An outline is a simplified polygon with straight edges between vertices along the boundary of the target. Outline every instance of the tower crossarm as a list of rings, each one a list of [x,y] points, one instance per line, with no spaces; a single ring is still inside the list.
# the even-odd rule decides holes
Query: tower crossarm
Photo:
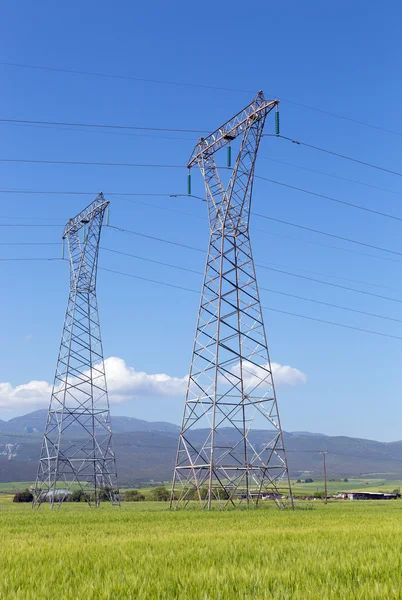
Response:
[[[263,95],[263,91],[259,91],[253,101],[241,111],[220,127],[208,136],[204,138],[200,138],[194,149],[189,161],[186,167],[190,168],[198,164],[201,159],[210,156],[228,144],[234,139],[245,132],[255,122],[265,118],[270,111],[279,105],[279,100],[266,100]]]
[[[110,203],[104,197],[102,191],[94,201],[90,204],[78,214],[74,217],[69,220],[66,225],[63,234],[63,239],[66,239],[69,234],[75,233],[78,231],[92,220],[99,214],[104,212]]]
[[[86,293],[94,290],[96,283],[96,278],[100,236],[104,214],[110,202],[105,199],[101,192],[95,200],[77,215],[68,221],[64,230],[63,239],[67,239],[70,258],[70,290]],[[80,229],[84,227],[84,235],[80,235]]]

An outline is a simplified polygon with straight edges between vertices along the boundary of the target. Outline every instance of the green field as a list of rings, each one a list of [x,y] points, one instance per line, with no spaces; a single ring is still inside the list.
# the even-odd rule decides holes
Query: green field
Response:
[[[84,504],[67,504],[52,512],[47,505],[34,512],[29,505],[20,505],[4,499],[0,505],[0,599],[38,600],[63,599],[217,600],[252,599],[297,600],[402,598],[402,501],[374,502],[335,501],[325,506],[322,502],[301,503],[298,510],[281,512],[269,503],[260,509],[204,512],[194,509],[170,512],[164,502],[125,503],[118,509],[105,504],[98,509],[90,509]]]
[[[367,477],[369,478],[351,478],[346,482],[339,480],[327,482],[328,493],[331,494],[343,491],[353,490],[358,491],[380,491],[385,492],[392,491],[397,488],[402,488],[402,481]],[[296,479],[291,481],[292,489],[295,494],[312,493],[324,490],[324,483],[323,479],[315,479],[313,483],[296,483]],[[2,494],[11,494],[34,485],[33,481],[27,482],[18,482],[0,483],[0,500]],[[149,485],[140,489],[141,492],[148,493],[153,486]],[[170,490],[171,482],[164,482],[163,484]],[[61,483],[57,487],[64,487]]]

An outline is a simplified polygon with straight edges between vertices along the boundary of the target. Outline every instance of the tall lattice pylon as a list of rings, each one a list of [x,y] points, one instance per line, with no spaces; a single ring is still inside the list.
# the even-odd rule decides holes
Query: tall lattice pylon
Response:
[[[260,91],[251,104],[206,138],[199,139],[187,167],[199,166],[205,182],[210,228],[210,239],[189,378],[172,487],[171,506],[185,506],[191,500],[198,500],[202,507],[211,508],[214,501],[221,506],[257,501],[261,498],[271,498],[281,507],[293,504],[284,445],[249,235],[249,220],[255,162],[267,114],[278,107],[278,100],[267,101]],[[229,182],[224,187],[213,156],[224,146],[228,146],[228,160],[231,152],[230,141],[240,137],[240,147]],[[267,430],[263,443],[249,431],[257,415],[259,427]]]
[[[66,224],[63,237],[68,243],[70,266],[70,290],[54,382],[40,457],[33,505],[39,506],[43,501],[48,501],[52,507],[56,503],[61,504],[70,490],[77,488],[82,489],[88,503],[98,505],[102,489],[113,504],[119,503],[115,457],[112,440],[112,432],[96,294],[97,266],[100,236],[104,215],[109,204],[101,193],[91,204]]]

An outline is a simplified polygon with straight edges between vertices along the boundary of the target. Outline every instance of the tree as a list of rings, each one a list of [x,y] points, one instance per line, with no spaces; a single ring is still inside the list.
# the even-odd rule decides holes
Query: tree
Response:
[[[168,501],[170,498],[170,491],[169,491],[163,486],[158,486],[160,487],[156,487],[151,490],[148,496],[149,500],[156,501]]]
[[[27,488],[23,491],[17,492],[13,498],[13,502],[26,502],[28,503],[33,501],[33,495]]]
[[[124,493],[124,500],[130,502],[134,502],[141,501],[145,500],[145,496],[137,490],[129,490]]]
[[[348,482],[348,478],[344,478],[343,481],[344,482]]]
[[[83,490],[82,489],[78,489],[73,492],[69,498],[69,501],[72,502],[80,502],[84,500],[85,498],[85,494]]]
[[[301,483],[303,482],[299,479],[297,479],[296,483]]]
[[[308,483],[312,483],[315,481],[311,478],[308,478],[303,482]]]

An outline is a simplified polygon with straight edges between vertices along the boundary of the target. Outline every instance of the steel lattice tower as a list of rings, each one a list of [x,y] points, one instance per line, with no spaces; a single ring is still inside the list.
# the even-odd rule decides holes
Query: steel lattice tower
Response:
[[[249,227],[250,209],[256,157],[267,115],[278,106],[278,100],[268,101],[260,91],[251,104],[207,137],[199,139],[187,167],[199,166],[205,182],[210,228],[210,239],[189,378],[172,487],[171,506],[184,506],[192,499],[198,500],[202,507],[211,508],[213,499],[219,501],[220,506],[256,500],[266,494],[280,506],[293,505],[285,451],[250,241]],[[216,152],[227,145],[230,159],[230,141],[240,137],[240,147],[229,182],[223,186],[214,157]],[[249,432],[257,414],[264,419],[268,433],[263,444],[253,443]]]
[[[109,204],[101,193],[90,205],[67,223],[63,235],[63,240],[67,239],[70,263],[70,290],[54,382],[43,441],[37,476],[34,504],[39,506],[46,498],[52,506],[63,501],[63,496],[54,498],[58,488],[69,490],[77,485],[84,491],[87,503],[99,505],[99,492],[103,489],[113,504],[119,504],[115,458],[112,440],[112,434],[96,293],[97,266],[100,236],[104,214]]]

